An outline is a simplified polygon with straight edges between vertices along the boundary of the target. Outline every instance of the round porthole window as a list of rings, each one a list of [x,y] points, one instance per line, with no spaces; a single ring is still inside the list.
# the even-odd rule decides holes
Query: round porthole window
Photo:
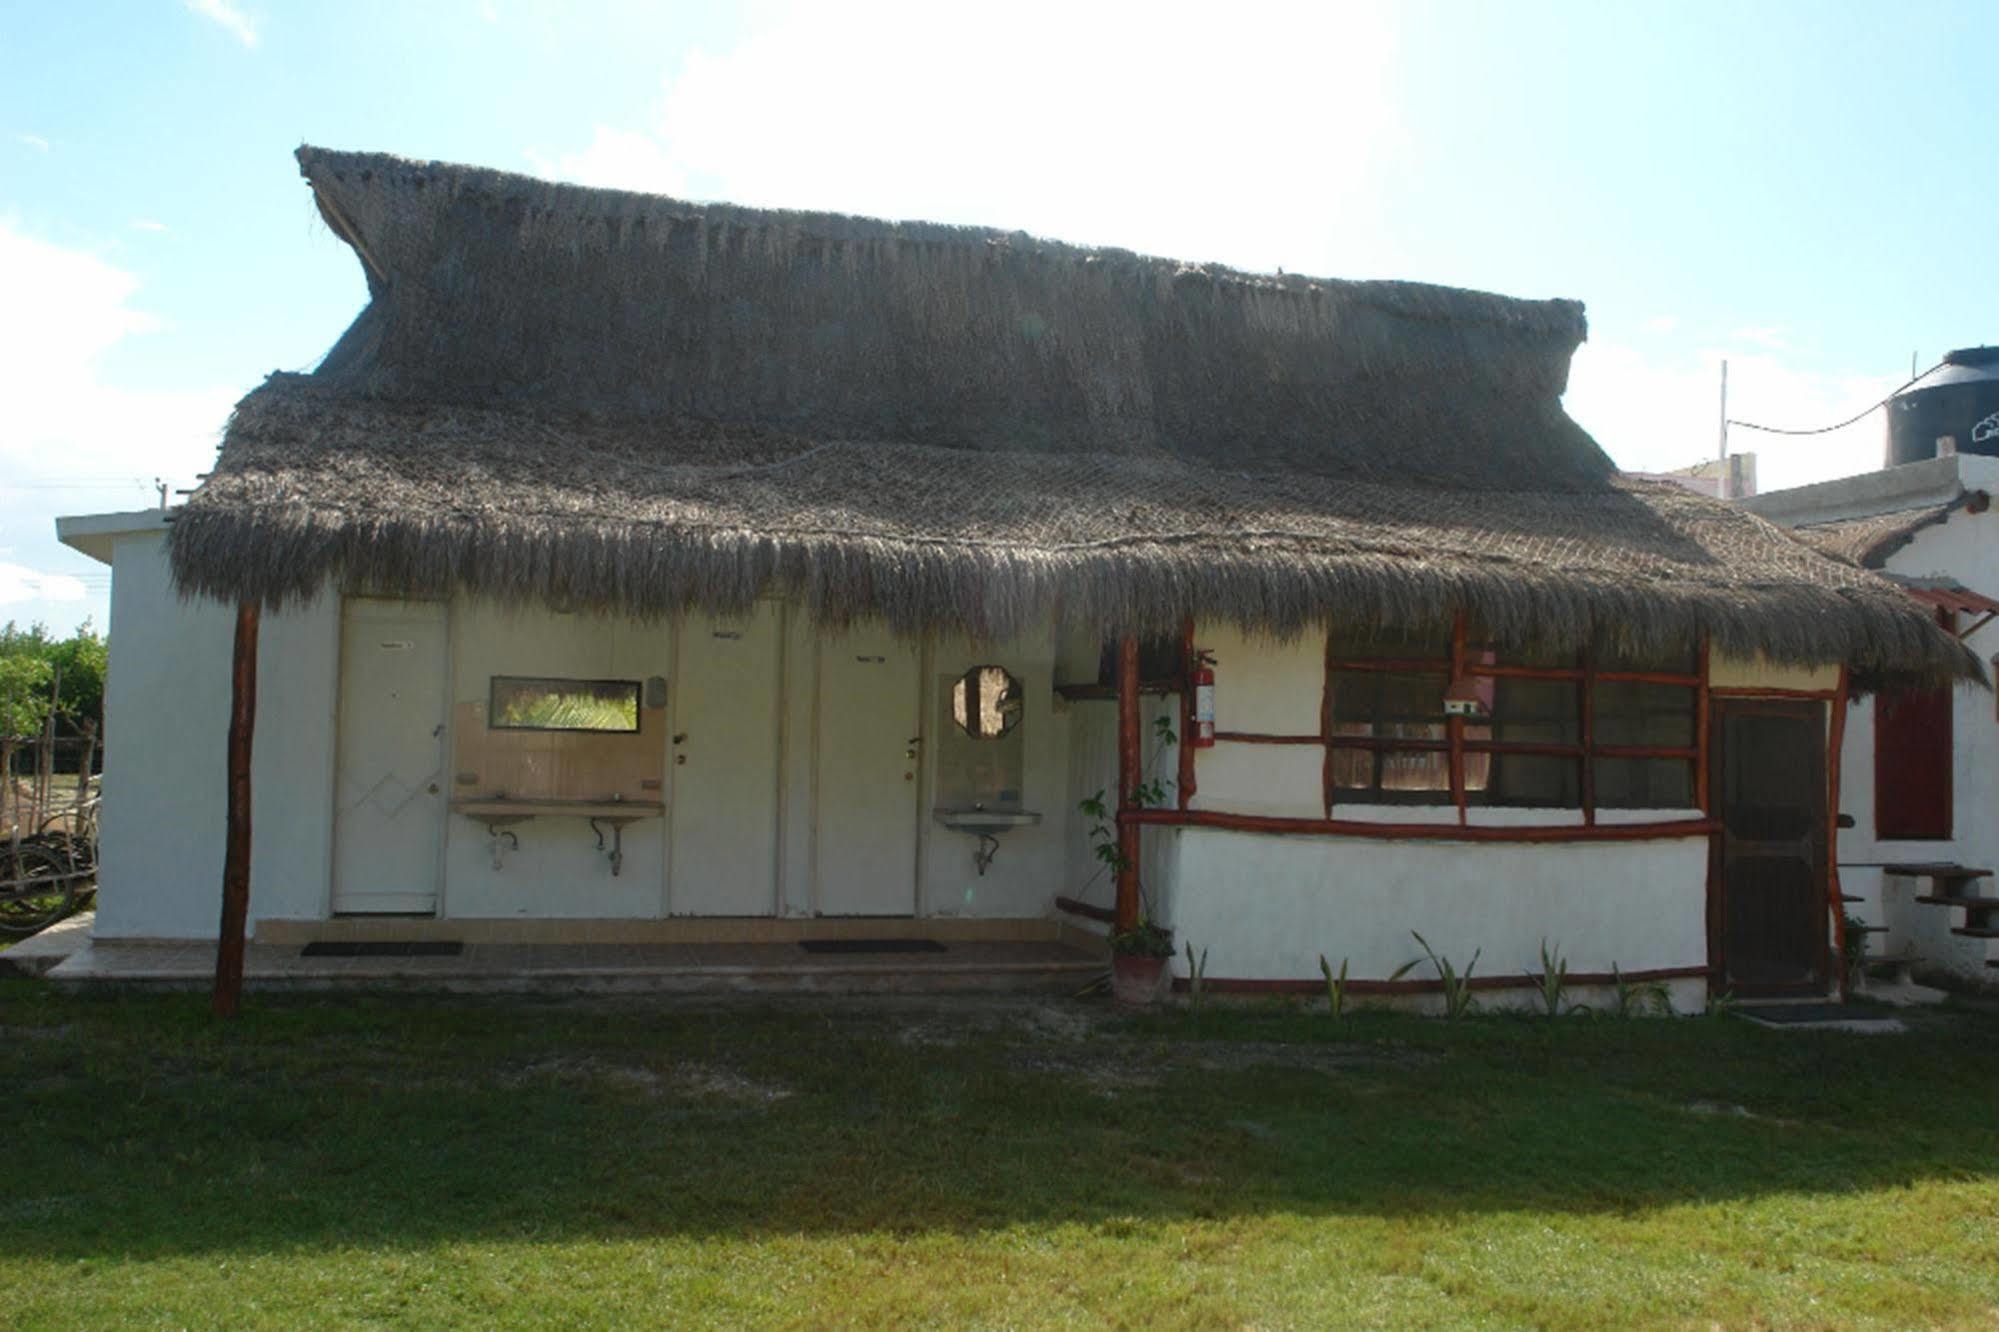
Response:
[[[974,667],[953,683],[952,712],[955,722],[970,736],[980,739],[997,739],[1006,735],[1018,724],[1023,709],[1023,693],[1020,681],[1002,667],[988,665]]]

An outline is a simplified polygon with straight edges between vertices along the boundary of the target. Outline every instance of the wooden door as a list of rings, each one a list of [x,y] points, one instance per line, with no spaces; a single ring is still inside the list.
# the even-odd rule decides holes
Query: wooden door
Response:
[[[775,606],[760,602],[751,614],[726,620],[689,616],[678,629],[675,675],[669,682],[671,872],[668,911],[675,915],[766,916],[775,913],[778,824],[778,715],[781,623]]]
[[[875,627],[826,638],[820,649],[816,767],[815,884],[817,911],[824,915],[909,916],[914,914],[920,739],[918,645]]]
[[[335,828],[332,909],[337,913],[432,914],[436,909],[445,806],[443,762],[446,709],[447,620],[444,604],[351,598],[343,606],[337,735]]]
[[[1829,867],[1827,861],[1826,711],[1823,702],[1733,699],[1716,702],[1713,789],[1722,830],[1716,841],[1710,887],[1710,950],[1723,987],[1739,993],[1823,993],[1829,978]]]

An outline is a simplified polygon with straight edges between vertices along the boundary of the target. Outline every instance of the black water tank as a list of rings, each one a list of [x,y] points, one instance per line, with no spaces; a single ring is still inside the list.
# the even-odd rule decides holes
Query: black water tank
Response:
[[[1999,347],[1984,346],[1948,352],[1942,363],[1896,395],[1888,404],[1887,466],[1934,458],[1941,452],[1940,440],[1948,439],[1956,452],[1999,457]]]

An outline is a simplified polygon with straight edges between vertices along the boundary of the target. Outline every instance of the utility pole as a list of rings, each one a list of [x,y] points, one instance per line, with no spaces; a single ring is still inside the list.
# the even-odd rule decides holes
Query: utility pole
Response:
[[[1728,362],[1723,358],[1720,368],[1719,414],[1718,437],[1718,460],[1719,464],[1718,493],[1723,500],[1730,498],[1727,394]]]

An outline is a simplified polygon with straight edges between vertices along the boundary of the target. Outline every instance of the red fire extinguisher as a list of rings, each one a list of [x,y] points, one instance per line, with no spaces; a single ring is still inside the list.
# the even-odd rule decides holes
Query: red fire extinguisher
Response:
[[[1198,650],[1189,676],[1193,695],[1192,722],[1188,742],[1195,748],[1213,747],[1215,741],[1214,672],[1215,658],[1211,652]]]

